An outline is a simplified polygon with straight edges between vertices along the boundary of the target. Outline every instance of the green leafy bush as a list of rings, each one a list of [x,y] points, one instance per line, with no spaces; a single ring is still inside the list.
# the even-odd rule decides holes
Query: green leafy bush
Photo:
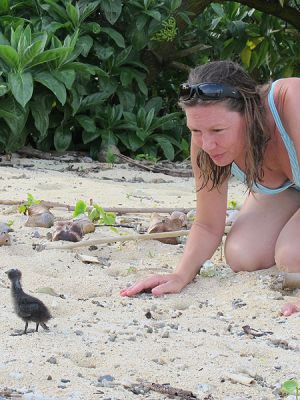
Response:
[[[7,0],[0,3],[0,151],[13,152],[28,143],[43,151],[54,149],[60,151],[76,149],[90,152],[92,157],[97,158],[101,147],[116,145],[121,152],[133,157],[137,154],[147,154],[150,159],[168,158],[170,160],[187,158],[189,150],[189,134],[185,126],[182,113],[178,113],[177,100],[179,83],[185,81],[190,67],[217,59],[229,58],[243,63],[252,75],[260,81],[300,73],[300,49],[299,32],[280,19],[234,2],[212,3],[197,15],[189,10],[202,6],[202,2],[184,2],[180,0],[167,0],[160,2],[153,0],[77,0]],[[293,6],[293,0],[282,1],[280,7]]]

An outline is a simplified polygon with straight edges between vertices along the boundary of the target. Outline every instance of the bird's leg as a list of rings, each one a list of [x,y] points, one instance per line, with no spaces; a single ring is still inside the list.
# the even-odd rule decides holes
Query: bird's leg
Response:
[[[26,321],[25,325],[24,334],[27,334],[28,322]]]
[[[42,322],[40,323],[42,327],[46,330],[49,330],[49,327],[44,323]]]
[[[36,332],[38,332],[39,323],[37,321],[36,326]]]

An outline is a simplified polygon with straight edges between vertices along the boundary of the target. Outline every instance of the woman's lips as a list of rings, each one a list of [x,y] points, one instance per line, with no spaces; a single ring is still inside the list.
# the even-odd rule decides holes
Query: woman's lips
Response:
[[[224,155],[226,153],[219,153],[221,154],[211,155],[210,156],[212,159],[213,160],[217,161],[221,159]]]

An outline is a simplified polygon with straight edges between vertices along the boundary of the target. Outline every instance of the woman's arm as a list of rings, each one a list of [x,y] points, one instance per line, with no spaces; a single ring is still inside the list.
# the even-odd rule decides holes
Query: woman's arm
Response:
[[[128,288],[125,288],[120,291],[121,296],[133,296],[145,290],[151,290],[152,294],[157,295],[162,295],[168,293],[176,293],[181,291],[196,275],[204,261],[212,256],[220,243],[224,232],[226,214],[227,198],[227,190],[228,182],[226,182],[218,189],[214,189],[210,191],[205,188],[201,190],[197,190],[201,185],[199,173],[199,168],[196,161],[197,155],[199,149],[192,143],[191,152],[192,165],[195,177],[197,194],[196,218],[189,235],[182,258],[177,267],[174,273],[153,275],[137,282]]]
[[[282,120],[284,126],[291,139],[292,139],[296,150],[298,161],[300,167],[300,114],[299,110],[300,98],[300,78],[287,78],[282,80],[278,81],[279,89],[283,95],[278,98],[281,103],[279,109],[280,116]]]
[[[194,278],[204,261],[212,257],[220,243],[224,232],[226,215],[227,201],[228,180],[222,184],[220,188],[209,191],[207,188],[199,189],[201,185],[199,168],[197,165],[197,156],[199,149],[192,141],[191,148],[191,160],[195,179],[196,195],[196,217],[191,229],[182,258],[177,267],[175,273],[179,275],[186,285]]]

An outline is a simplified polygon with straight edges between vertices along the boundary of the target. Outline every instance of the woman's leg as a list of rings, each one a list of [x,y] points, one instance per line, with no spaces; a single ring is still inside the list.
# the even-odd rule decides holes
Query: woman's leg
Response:
[[[300,272],[300,248],[299,244],[300,234],[300,209],[294,213],[294,214],[285,225],[281,231],[278,237],[275,248],[275,261],[279,269],[280,269],[286,272]],[[298,193],[299,197],[300,197],[300,191]]]
[[[275,195],[267,195],[258,193],[254,195],[250,194],[246,200],[241,210],[237,219],[232,227],[225,243],[225,257],[227,262],[235,272],[242,271],[252,271],[260,269],[268,268],[275,264],[275,259],[282,262],[283,252],[284,245],[295,231],[296,221],[286,232],[282,238],[280,234],[285,232],[286,225],[300,207],[300,193],[293,189],[288,189],[283,192]],[[300,217],[299,215],[298,234],[300,229]],[[293,238],[296,241],[299,234]],[[286,249],[283,254],[288,254]],[[276,249],[276,258],[275,255],[275,247]]]
[[[300,210],[295,212],[295,213],[286,224],[279,235],[276,243],[275,250],[275,260],[278,268],[286,272],[300,272],[300,249],[299,245],[300,231]],[[288,316],[292,314],[300,311],[300,297],[297,302],[285,304],[282,308],[283,315]]]

